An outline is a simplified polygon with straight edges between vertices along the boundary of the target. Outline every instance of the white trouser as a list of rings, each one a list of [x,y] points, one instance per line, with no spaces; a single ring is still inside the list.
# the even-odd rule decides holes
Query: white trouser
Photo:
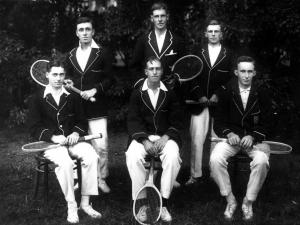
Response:
[[[98,173],[98,179],[105,179],[108,175],[108,144],[107,123],[107,118],[103,117],[103,118],[92,119],[88,121],[89,129],[89,134],[97,134],[101,133],[102,134],[102,138],[91,140],[91,142],[96,151],[99,156]]]
[[[167,199],[169,198],[176,178],[178,174],[180,168],[181,160],[179,153],[179,148],[176,142],[172,140],[168,140],[168,141],[163,149],[160,153],[159,156],[162,163],[162,169],[163,169],[161,177],[161,190],[160,190],[162,197]],[[146,181],[147,171],[144,166],[145,158],[147,154],[143,145],[135,140],[133,140],[130,145],[126,153],[126,162],[129,173],[131,178],[132,184],[132,199],[134,200],[138,191],[142,188]],[[154,136],[155,139],[161,138],[158,136]]]
[[[246,152],[252,160],[250,163],[250,167],[251,171],[247,187],[246,196],[250,201],[255,201],[267,175],[269,167],[269,154],[264,152],[271,150],[267,144],[256,144],[253,148]],[[219,187],[222,196],[227,196],[232,191],[231,187],[230,178],[227,169],[228,162],[227,161],[228,158],[233,156],[241,150],[240,147],[230,145],[224,142],[221,142],[216,145],[211,154],[210,161],[211,175]]]
[[[191,151],[190,172],[192,177],[197,178],[202,177],[202,168],[203,148],[204,144],[209,128],[209,126],[210,116],[208,107],[207,107],[203,109],[203,111],[198,115],[191,115],[190,127],[191,143]],[[216,137],[216,135],[212,127],[211,129],[211,135],[212,137]]]
[[[97,175],[97,171],[98,157],[95,151],[92,146],[88,143],[84,142],[80,142],[76,144],[67,148],[63,146],[56,148],[47,150],[44,152],[44,156],[51,161],[56,165],[55,172],[61,188],[67,202],[75,202],[74,189],[74,172],[73,174],[74,163],[71,157],[73,157],[77,159],[81,159],[82,184],[81,191],[81,195],[98,195]]]

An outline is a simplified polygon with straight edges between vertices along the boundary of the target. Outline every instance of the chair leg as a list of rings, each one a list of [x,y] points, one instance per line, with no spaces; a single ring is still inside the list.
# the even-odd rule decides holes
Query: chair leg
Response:
[[[77,171],[78,181],[78,185],[79,193],[81,193],[82,181],[82,172],[81,168],[82,170],[81,165],[81,161],[79,160],[77,160]]]

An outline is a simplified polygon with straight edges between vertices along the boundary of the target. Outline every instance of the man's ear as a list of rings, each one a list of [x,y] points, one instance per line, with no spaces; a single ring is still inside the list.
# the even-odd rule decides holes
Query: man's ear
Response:
[[[153,15],[150,16],[150,21],[153,23],[154,22]]]
[[[95,33],[95,29],[92,29],[92,37],[93,37]]]
[[[205,30],[204,35],[207,39],[208,37],[207,30],[206,32]]]
[[[256,76],[256,70],[253,71],[253,76]]]
[[[236,69],[235,68],[234,73],[237,77],[238,75],[238,70]]]

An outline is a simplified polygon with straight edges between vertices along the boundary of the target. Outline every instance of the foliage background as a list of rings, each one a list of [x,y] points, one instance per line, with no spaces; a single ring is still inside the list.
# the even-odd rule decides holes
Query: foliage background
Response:
[[[116,58],[112,75],[115,81],[113,86],[108,94],[112,98],[110,109],[110,124],[114,127],[122,127],[126,116],[128,99],[133,81],[127,67],[137,38],[144,32],[150,29],[149,16],[149,8],[153,1],[149,0],[117,0],[117,5],[108,7],[110,3],[115,1],[96,0],[97,7],[92,10],[92,0],[36,0],[2,1],[0,3],[0,104],[0,119],[10,126],[23,125],[26,119],[26,102],[28,98],[34,91],[36,87],[30,78],[29,71],[30,66],[34,60],[47,57],[56,52],[64,54],[72,48],[77,45],[74,23],[78,16],[87,14],[93,17],[96,23],[96,32],[95,39],[103,45],[109,46],[115,54]],[[185,39],[187,49],[191,50],[203,42],[203,26],[206,18],[218,17],[224,22],[224,43],[234,50],[239,54],[251,54],[259,61],[258,70],[260,79],[273,94],[273,104],[279,119],[276,125],[282,136],[293,135],[299,126],[299,83],[299,70],[297,66],[300,62],[299,56],[300,48],[300,3],[296,0],[190,0],[183,1],[176,0],[167,0],[171,15],[170,28]]]

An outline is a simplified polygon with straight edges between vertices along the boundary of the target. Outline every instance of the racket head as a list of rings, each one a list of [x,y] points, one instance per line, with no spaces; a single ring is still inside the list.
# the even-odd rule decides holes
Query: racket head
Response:
[[[26,144],[22,146],[22,151],[29,153],[36,152],[40,152],[54,148],[55,148],[61,145],[57,144],[56,144],[43,141],[37,141],[39,142],[34,142]]]
[[[172,73],[178,76],[180,82],[184,82],[189,81],[199,76],[203,69],[203,61],[198,56],[194,55],[187,55],[178,59],[173,65],[171,69]]]
[[[152,184],[147,184],[141,188],[138,192],[134,201],[133,206],[133,214],[135,218],[138,223],[144,225],[153,224],[157,222],[160,218],[162,209],[162,198],[160,193],[156,187]]]
[[[48,60],[41,59],[36,61],[31,65],[30,72],[32,79],[37,83],[42,86],[44,86],[48,85],[48,79],[46,78],[47,66],[49,62]]]
[[[265,143],[269,145],[270,147],[270,153],[272,154],[276,154],[280,155],[283,154],[287,154],[291,153],[292,149],[293,148],[289,145],[281,142],[269,141],[264,141],[261,143]]]

